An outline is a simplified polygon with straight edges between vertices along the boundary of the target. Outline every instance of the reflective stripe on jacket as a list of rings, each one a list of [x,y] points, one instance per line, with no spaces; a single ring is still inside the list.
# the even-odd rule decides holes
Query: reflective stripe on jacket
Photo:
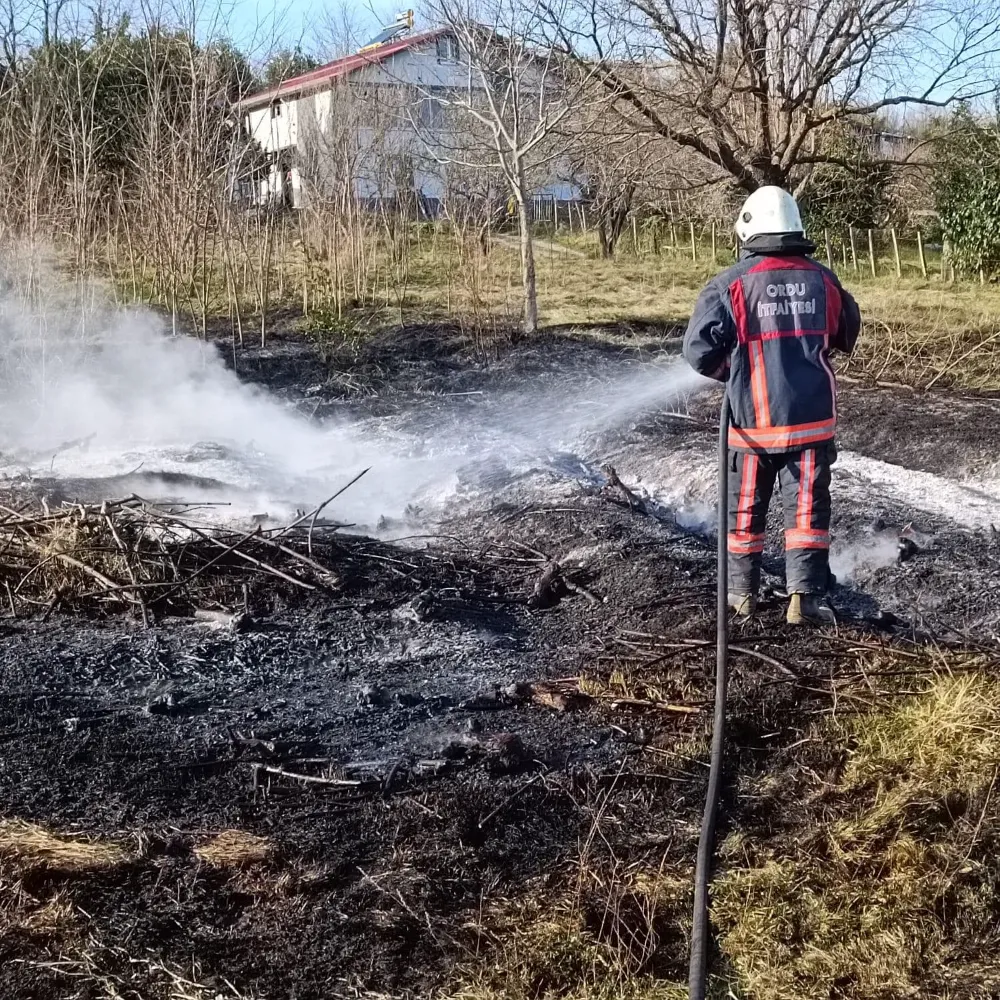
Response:
[[[688,362],[703,375],[726,382],[733,420],[728,443],[734,449],[776,453],[794,451],[834,439],[836,428],[836,381],[828,359],[831,347],[850,354],[860,331],[860,313],[854,300],[832,272],[807,256],[814,245],[782,237],[766,239],[761,236],[744,254],[740,261],[708,283],[699,298],[684,337],[683,352]]]

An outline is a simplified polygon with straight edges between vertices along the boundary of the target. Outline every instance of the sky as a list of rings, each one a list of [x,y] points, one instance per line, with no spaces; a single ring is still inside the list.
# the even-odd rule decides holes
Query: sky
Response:
[[[209,29],[207,33],[228,35],[258,66],[277,50],[299,47],[322,62],[356,50],[395,20],[396,14],[412,6],[416,12],[415,26],[418,31],[428,24],[421,16],[421,0],[300,0],[164,0],[168,3],[203,5],[204,11],[219,11],[219,3],[225,5],[220,15],[226,25],[222,31]],[[896,78],[890,83],[873,75],[866,98],[879,98],[886,92],[920,92],[936,76],[931,64],[955,43],[955,25],[963,21],[979,0],[949,0],[950,10],[935,8],[924,29],[934,40],[923,49],[911,45],[895,54],[893,73],[885,63],[880,68]],[[958,70],[936,96],[945,97],[967,86],[974,90],[988,89],[993,80],[997,52],[992,52],[988,67],[981,63]],[[887,116],[893,124],[901,124],[915,115],[919,118],[925,113],[913,106],[893,109]],[[1000,35],[985,40],[986,48],[1000,47]],[[982,13],[971,17],[981,21]]]
[[[341,54],[340,49],[354,50],[375,35],[381,28],[394,20],[396,14],[407,9],[406,0],[396,3],[386,0],[366,0],[359,2],[343,0],[279,0],[275,3],[265,0],[230,0],[224,15],[228,35],[240,46],[258,58],[266,58],[269,49],[301,47],[303,51],[322,59]]]

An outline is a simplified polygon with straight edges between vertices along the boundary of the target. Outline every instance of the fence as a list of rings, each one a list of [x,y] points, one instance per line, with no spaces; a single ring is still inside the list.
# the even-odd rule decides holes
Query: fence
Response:
[[[921,231],[858,229],[849,227],[843,231],[826,229],[809,235],[817,245],[816,257],[838,272],[860,278],[903,277],[929,278],[937,275],[949,281],[971,277],[985,283],[993,269],[985,267],[973,276],[958,273],[940,244],[926,242]],[[619,250],[639,256],[667,253],[688,256],[694,264],[709,262],[721,263],[733,260],[738,250],[732,228],[713,222],[677,222],[657,218],[640,220],[633,216],[619,241]]]

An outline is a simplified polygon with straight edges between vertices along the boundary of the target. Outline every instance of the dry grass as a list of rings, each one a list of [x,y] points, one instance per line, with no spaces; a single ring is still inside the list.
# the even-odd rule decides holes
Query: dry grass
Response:
[[[0,856],[20,873],[35,872],[53,872],[68,875],[107,870],[128,862],[129,856],[121,847],[113,843],[92,838],[76,837],[53,833],[37,825],[18,820],[0,820]]]
[[[99,610],[127,608],[146,612],[149,607],[222,604],[234,608],[243,604],[244,585],[261,576],[304,592],[333,587],[339,582],[335,572],[311,557],[314,546],[319,556],[336,525],[313,523],[308,514],[282,529],[252,525],[247,532],[233,525],[213,525],[201,521],[188,505],[164,510],[135,496],[125,500],[90,505],[65,503],[53,509],[36,500],[21,501],[19,510],[0,504],[0,539],[6,556],[0,574],[6,604],[12,614],[63,605],[75,609]]]
[[[108,872],[129,862],[129,856],[119,845],[91,838],[56,834],[34,824],[16,820],[1,820],[0,825],[0,939],[14,934],[29,939],[34,947],[46,951],[78,945],[85,935],[87,923],[85,916],[74,904],[68,880],[80,880],[97,873]]]
[[[268,840],[240,830],[226,830],[214,836],[206,842],[195,847],[194,853],[204,864],[220,869],[241,869],[265,864],[273,858],[275,853],[274,845]]]
[[[599,674],[586,674],[580,677],[579,689],[584,694],[597,699],[632,701],[654,704],[682,704],[699,699],[702,693],[691,680],[690,675],[664,669],[656,670],[627,664],[612,669],[606,677]]]
[[[600,938],[589,924],[576,900],[534,900],[507,907],[505,913],[489,915],[491,944],[489,962],[473,961],[459,976],[459,986],[442,995],[442,1000],[631,1000],[680,1000],[687,995],[683,987],[636,971],[636,962],[617,944]]]
[[[656,325],[670,326],[685,322],[700,286],[721,266],[725,258],[720,252],[716,268],[706,260],[697,265],[672,254],[642,256],[624,255],[610,261],[598,258],[595,242],[589,237],[561,238],[539,238],[536,247],[537,282],[541,325],[547,326]],[[497,242],[487,257],[476,256],[459,263],[454,251],[442,246],[420,245],[415,251],[413,279],[407,302],[414,314],[442,319],[464,314],[472,319],[497,316],[509,325],[516,324],[520,309],[521,285],[516,251],[510,244]]]
[[[323,351],[354,343],[387,324],[443,322],[460,327],[473,342],[487,348],[507,338],[518,322],[522,305],[517,243],[509,234],[497,234],[485,256],[473,240],[463,245],[444,227],[414,226],[405,247],[406,264],[400,273],[379,241],[368,256],[360,299],[332,299],[327,274],[317,260],[307,261],[300,240],[287,240],[271,294],[272,309],[296,312],[303,308],[303,285],[307,286],[308,316],[302,324]],[[881,261],[879,278],[872,278],[867,267],[837,267],[843,281],[861,303],[867,327],[848,372],[858,379],[928,387],[1000,390],[1000,285],[944,281],[933,259],[927,279],[920,274],[912,252],[900,279],[895,277],[890,259]],[[638,255],[627,238],[613,260],[600,259],[595,234],[538,234],[535,241],[540,321],[543,326],[570,327],[604,338],[625,335],[621,341],[635,347],[662,337],[662,329],[685,325],[702,285],[734,259],[721,234],[714,261],[707,241],[700,242],[695,263],[684,233],[677,248],[660,239],[656,253],[649,234],[642,236]],[[230,317],[229,286],[216,274],[209,297],[214,315]]]
[[[253,1000],[255,994],[246,993],[227,980],[223,980],[223,989],[220,988],[217,982],[213,985],[202,981],[202,973],[198,967],[182,969],[159,961],[147,963],[150,975],[164,984],[168,1000]]]
[[[993,900],[1000,885],[1000,870],[992,848],[999,818],[994,795],[1000,761],[1000,683],[982,672],[935,678],[921,695],[907,699],[889,711],[861,716],[851,724],[830,724],[818,737],[852,747],[846,767],[832,786],[817,779],[812,795],[818,806],[799,817],[797,827],[782,842],[755,846],[735,837],[728,846],[730,868],[716,883],[714,917],[722,931],[722,946],[736,974],[740,993],[756,1000],[791,1000],[807,996],[833,996],[866,1000],[941,994],[940,972],[948,966],[951,985],[976,987],[976,995],[988,995],[989,982],[1000,982],[1000,969],[987,974],[977,965],[957,962],[958,957],[996,953]]]
[[[24,914],[17,923],[18,929],[47,938],[63,934],[76,923],[76,913],[67,896],[60,892],[37,907]]]
[[[21,881],[7,882],[0,874],[0,939],[13,935],[19,935],[30,940],[33,947],[44,948],[65,947],[78,942],[86,925],[84,917],[74,905],[67,890],[60,889],[47,898],[40,898],[27,891]]]
[[[202,972],[195,962],[183,969],[172,963],[131,955],[123,947],[109,946],[94,938],[72,950],[60,953],[55,959],[27,963],[37,968],[46,970],[65,982],[68,991],[59,996],[97,1000],[258,1000],[258,994],[241,991],[228,979],[215,980],[211,983],[202,981]]]
[[[655,959],[664,947],[673,956],[685,931],[691,886],[690,872],[662,858],[658,865],[623,861],[608,853],[608,834],[619,827],[618,801],[607,791],[593,803],[591,825],[572,864],[539,880],[518,898],[493,902],[468,929],[474,933],[468,959],[459,970],[455,987],[442,996],[448,1000],[681,1000],[687,994],[685,986],[655,975]]]
[[[863,380],[901,383],[917,387],[955,387],[980,390],[1000,390],[1000,287],[969,282],[949,283],[934,274],[926,279],[911,271],[900,279],[888,274],[876,279],[850,268],[841,272],[842,281],[857,297],[867,325],[847,373]],[[540,319],[543,325],[577,327],[606,335],[594,327],[680,327],[687,322],[698,293],[707,280],[733,260],[721,247],[713,264],[703,244],[697,264],[691,261],[687,248],[637,256],[626,249],[611,261],[600,259],[591,235],[538,240],[537,254]],[[508,325],[517,322],[520,291],[517,263],[511,246],[496,243],[489,257],[468,261],[458,268],[439,244],[433,254],[428,246],[418,245],[407,304],[413,318],[463,315],[482,321],[486,316],[501,317]]]
[[[993,997],[1000,988],[1000,929],[995,918],[1000,890],[1000,682],[989,664],[971,654],[857,653],[857,676],[880,683],[873,710],[825,718],[804,736],[822,762],[789,753],[784,771],[768,770],[748,792],[763,819],[750,829],[736,829],[722,846],[720,872],[713,891],[713,916],[722,952],[711,994],[750,1000],[800,1000],[803,996],[846,1000],[901,1000],[917,996]],[[603,809],[596,806],[594,829],[560,895],[547,886],[484,914],[478,929],[480,946],[451,997],[490,1000],[567,997],[589,999],[683,997],[683,987],[649,978],[645,963],[661,947],[675,958],[683,953],[691,896],[691,872],[686,865],[656,868],[646,859],[628,864],[599,858]],[[610,680],[616,689],[631,690],[642,679],[624,672]],[[699,758],[705,748],[691,745],[690,756]]]
[[[935,681],[926,694],[906,702],[894,712],[882,718],[864,720],[855,727],[858,743],[843,778],[849,788],[861,788],[874,781],[883,786],[893,783],[911,793],[942,795],[953,789],[978,786],[1000,766],[1000,684],[986,674],[970,672],[952,676],[944,675]]]

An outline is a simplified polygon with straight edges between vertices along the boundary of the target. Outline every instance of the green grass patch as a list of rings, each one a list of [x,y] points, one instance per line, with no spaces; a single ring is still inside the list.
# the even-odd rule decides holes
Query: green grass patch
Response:
[[[846,763],[836,781],[817,779],[807,785],[799,823],[760,843],[737,837],[728,846],[728,867],[715,886],[713,916],[721,931],[722,947],[735,973],[738,995],[760,1000],[838,997],[868,1000],[922,996],[987,996],[1000,978],[1000,965],[986,975],[981,962],[999,947],[996,918],[1000,871],[995,849],[1000,832],[1000,816],[994,796],[1000,758],[1000,682],[983,672],[933,678],[924,692],[845,723],[829,722],[815,737],[848,750]]]

